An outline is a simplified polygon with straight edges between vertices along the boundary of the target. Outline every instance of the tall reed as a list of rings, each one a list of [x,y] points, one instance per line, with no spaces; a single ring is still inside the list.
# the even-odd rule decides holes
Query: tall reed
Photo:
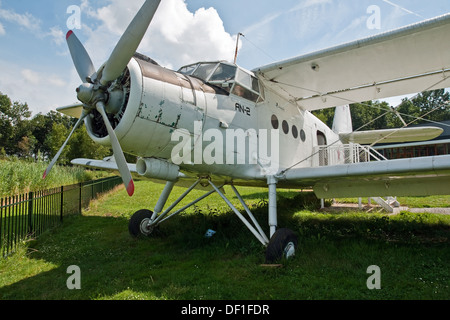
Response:
[[[48,162],[33,162],[14,159],[9,160],[0,160],[0,197],[8,196],[17,194],[56,187],[63,185],[68,185],[103,177],[108,175],[108,173],[89,171],[79,167],[70,167],[54,166],[51,172],[44,181],[42,177],[45,170],[48,165]]]

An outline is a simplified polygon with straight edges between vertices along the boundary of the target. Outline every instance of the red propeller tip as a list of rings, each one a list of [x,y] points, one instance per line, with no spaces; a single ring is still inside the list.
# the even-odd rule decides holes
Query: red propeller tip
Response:
[[[131,180],[126,189],[128,194],[130,197],[133,196],[134,192],[134,184],[133,180]]]
[[[47,171],[46,169],[43,175],[42,179],[45,180],[47,175]]]
[[[73,31],[71,30],[69,30],[66,35],[66,41],[73,33]]]

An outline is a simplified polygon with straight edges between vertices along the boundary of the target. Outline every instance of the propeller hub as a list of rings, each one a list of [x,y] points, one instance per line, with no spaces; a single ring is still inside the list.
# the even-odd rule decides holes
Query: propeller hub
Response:
[[[107,96],[102,88],[98,88],[98,86],[87,83],[84,83],[76,89],[77,94],[77,98],[82,102],[87,105],[94,107],[97,102],[101,101],[105,101]]]

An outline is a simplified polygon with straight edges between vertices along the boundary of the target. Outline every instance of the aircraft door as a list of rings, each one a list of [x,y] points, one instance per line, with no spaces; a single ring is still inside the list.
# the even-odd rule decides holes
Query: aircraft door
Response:
[[[317,140],[319,152],[318,151],[319,161],[319,166],[327,166],[328,164],[328,151],[326,147],[325,146],[327,145],[327,141],[326,137],[324,133],[318,130],[317,131]]]

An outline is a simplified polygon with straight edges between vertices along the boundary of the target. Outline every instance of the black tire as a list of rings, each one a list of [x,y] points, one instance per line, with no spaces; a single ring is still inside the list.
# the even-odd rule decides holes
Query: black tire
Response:
[[[266,263],[271,264],[277,262],[283,258],[289,259],[295,252],[297,248],[298,243],[298,239],[294,232],[289,229],[282,228],[277,230],[271,239],[266,250]]]
[[[145,209],[138,211],[134,213],[129,222],[129,232],[133,237],[137,238],[141,236],[144,236],[149,237],[153,230],[153,228],[144,231],[141,227],[141,224],[146,220],[150,220],[153,214],[153,212],[149,210]]]

